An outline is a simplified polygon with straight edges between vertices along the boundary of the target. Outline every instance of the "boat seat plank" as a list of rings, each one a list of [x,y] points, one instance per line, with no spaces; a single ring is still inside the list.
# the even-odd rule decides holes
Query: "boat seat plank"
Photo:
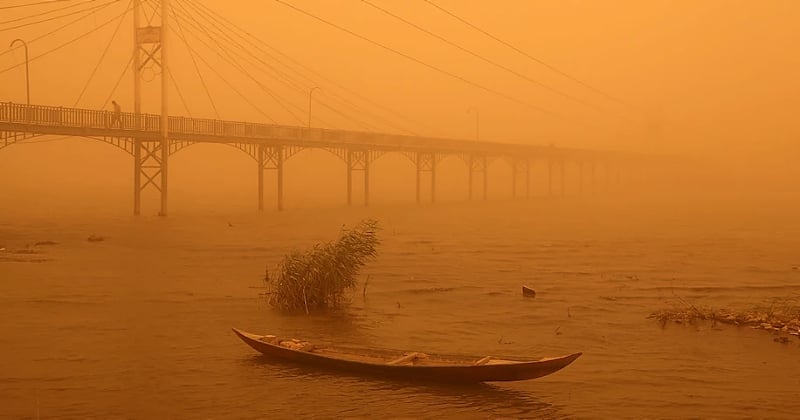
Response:
[[[473,366],[480,366],[484,365],[488,363],[492,360],[492,356],[487,356],[473,363]]]
[[[392,365],[400,364],[409,362],[413,363],[419,358],[424,358],[428,356],[423,353],[417,352],[413,352],[388,362],[387,364]]]

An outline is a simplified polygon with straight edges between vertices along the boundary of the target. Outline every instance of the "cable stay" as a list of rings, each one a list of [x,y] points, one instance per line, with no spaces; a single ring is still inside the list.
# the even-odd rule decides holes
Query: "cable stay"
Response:
[[[44,1],[40,1],[24,4],[15,5],[7,6],[0,6],[0,10],[5,10],[19,8],[38,6],[43,5],[47,5],[56,3],[60,3],[67,2],[75,0],[46,0]]]
[[[131,10],[130,7],[123,12],[100,24],[94,28],[75,37],[59,45],[29,59],[29,62],[31,62],[48,55],[80,40],[96,32],[115,21],[119,18],[123,16]],[[0,74],[1,74],[19,67],[25,65],[25,61],[0,70]],[[95,11],[91,13],[97,12]]]
[[[119,18],[119,22],[114,30],[108,43],[102,53],[98,61],[73,105],[73,108],[77,107],[80,101],[101,65],[113,42],[121,26],[124,21],[128,11],[132,10],[132,6],[133,0],[130,0],[128,6],[125,13]]]
[[[230,30],[234,35],[265,55],[309,82],[310,86],[319,85],[320,83],[305,75],[300,71],[290,66],[263,48],[266,48],[309,73],[345,92],[349,93],[376,108],[379,108],[399,119],[403,120],[414,125],[423,126],[433,131],[438,131],[429,126],[413,120],[405,116],[401,113],[386,106],[375,102],[353,90],[348,88],[325,76],[305,65],[239,26],[228,19],[212,10],[201,2],[196,2],[193,0],[187,0],[187,2],[195,6],[200,15],[213,20],[219,24],[222,28],[232,28],[236,30]],[[325,89],[330,95],[331,89]],[[411,132],[410,130],[402,129],[400,130]]]
[[[502,44],[520,54],[560,75],[573,81],[616,103],[629,107],[631,106],[624,101],[598,88],[575,77],[520,49],[508,42],[503,40],[463,18],[457,15],[453,12],[435,3],[431,0],[422,0],[448,15],[497,42]]]
[[[421,60],[417,58],[350,30],[343,27],[282,0],[275,0],[276,2],[318,21],[374,45],[386,50],[425,67],[474,87],[544,114],[560,120],[566,121],[566,119],[561,115],[502,92],[446,70]]]
[[[495,61],[458,44],[444,37],[418,25],[398,15],[367,0],[360,1],[385,14],[449,45],[482,61],[505,71],[535,85],[596,111],[605,112],[604,109],[567,93],[552,87]]]
[[[11,23],[44,16],[53,13],[65,10],[86,4],[95,2],[100,0],[84,0],[83,2],[77,3],[54,9],[30,15],[20,17],[4,21],[0,21],[0,25]]]
[[[55,33],[63,29],[91,16],[103,9],[109,6],[112,3],[107,3],[103,8],[79,17],[40,36],[39,36],[32,39],[27,43],[31,44]],[[14,50],[12,49],[0,52],[0,56],[1,56],[10,52]]]
[[[118,2],[122,0],[112,0],[102,4],[98,5],[94,5],[86,8],[61,15],[40,20],[26,23],[4,28],[0,28],[0,32],[4,32],[7,31],[40,24],[60,19],[82,13],[96,11],[105,7],[111,4]]]
[[[213,40],[226,39],[234,48],[230,50],[238,49],[243,52],[246,52],[253,57],[264,66],[268,66],[272,70],[280,71],[262,60],[261,58],[249,52],[246,48],[226,34],[222,32],[216,24],[212,24],[217,31],[213,36],[209,32],[208,28],[203,27],[199,28],[195,25],[203,25],[194,18],[194,24],[186,22],[191,26],[204,32],[208,38]],[[320,106],[330,110],[334,113],[352,122],[357,126],[371,130],[376,130],[374,126],[364,121],[340,111],[324,102],[320,102]],[[291,89],[304,94],[307,92],[307,88],[300,86],[300,83],[281,72],[290,80],[285,80],[279,77],[275,77],[273,73],[266,73],[270,76],[283,83]],[[235,54],[241,59],[257,69],[264,71],[264,67],[260,66],[242,55]],[[305,112],[305,110],[287,101],[291,105],[300,112]],[[226,48],[217,42],[214,42],[224,51],[230,51]],[[231,54],[226,54],[232,59]],[[187,18],[181,16],[184,20]]]

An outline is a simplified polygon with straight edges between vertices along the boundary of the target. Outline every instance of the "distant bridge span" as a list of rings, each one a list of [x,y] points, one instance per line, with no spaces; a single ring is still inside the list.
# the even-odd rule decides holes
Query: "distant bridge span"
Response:
[[[553,166],[560,166],[561,193],[564,193],[564,166],[566,159],[580,163],[582,181],[584,164],[588,165],[594,177],[595,164],[616,165],[640,158],[628,153],[592,150],[415,136],[356,131],[192,118],[173,116],[168,117],[168,140],[161,139],[160,115],[125,113],[115,114],[109,111],[7,103],[0,103],[0,149],[38,135],[63,135],[93,138],[119,147],[134,157],[134,214],[140,213],[142,191],[150,186],[161,192],[162,215],[166,215],[168,156],[194,143],[215,143],[231,145],[245,152],[256,161],[258,173],[258,209],[263,210],[264,170],[273,169],[277,174],[277,209],[283,210],[283,170],[285,161],[303,148],[318,148],[330,151],[343,160],[347,168],[347,204],[352,204],[352,175],[356,170],[364,173],[364,204],[369,204],[369,173],[371,163],[386,152],[400,152],[416,165],[416,200],[421,202],[420,189],[422,173],[429,173],[431,182],[431,201],[435,201],[436,165],[444,156],[453,155],[461,157],[467,165],[469,177],[469,198],[473,197],[473,174],[483,173],[483,199],[487,198],[488,166],[491,159],[501,158],[508,161],[512,169],[513,195],[517,196],[517,177],[522,173],[526,182],[526,196],[529,196],[530,162],[536,159],[547,159],[549,172],[549,189],[552,194]]]

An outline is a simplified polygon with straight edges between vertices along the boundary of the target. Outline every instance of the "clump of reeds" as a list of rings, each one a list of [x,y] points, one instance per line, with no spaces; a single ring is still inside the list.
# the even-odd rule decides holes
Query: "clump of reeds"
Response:
[[[294,251],[284,257],[272,276],[267,269],[264,281],[269,291],[267,295],[269,304],[285,312],[310,311],[341,308],[348,300],[345,292],[356,287],[358,272],[368,261],[376,256],[379,240],[377,236],[378,224],[376,220],[366,219],[350,230],[344,230],[336,241],[316,245],[305,251]]]
[[[658,320],[664,327],[668,322],[692,324],[699,321],[709,321],[713,323],[721,323],[767,330],[781,335],[785,334],[800,337],[800,298],[780,298],[771,300],[765,304],[757,305],[750,308],[735,310],[731,309],[696,306],[681,299],[678,303],[667,309],[662,309],[651,314],[649,318]]]

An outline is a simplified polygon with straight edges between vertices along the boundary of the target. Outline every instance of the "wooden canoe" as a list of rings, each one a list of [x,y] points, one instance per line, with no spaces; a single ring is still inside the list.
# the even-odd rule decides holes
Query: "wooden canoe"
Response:
[[[507,358],[456,356],[452,355],[429,355],[416,352],[404,353],[373,349],[360,349],[340,347],[317,347],[310,343],[294,339],[288,340],[269,335],[263,336],[249,333],[233,328],[234,333],[252,348],[273,359],[328,369],[338,369],[345,370],[349,373],[364,373],[387,377],[394,377],[425,381],[469,382],[513,381],[533,379],[551,374],[567,366],[579,357],[582,353],[576,353],[564,356],[531,360],[514,360]]]

